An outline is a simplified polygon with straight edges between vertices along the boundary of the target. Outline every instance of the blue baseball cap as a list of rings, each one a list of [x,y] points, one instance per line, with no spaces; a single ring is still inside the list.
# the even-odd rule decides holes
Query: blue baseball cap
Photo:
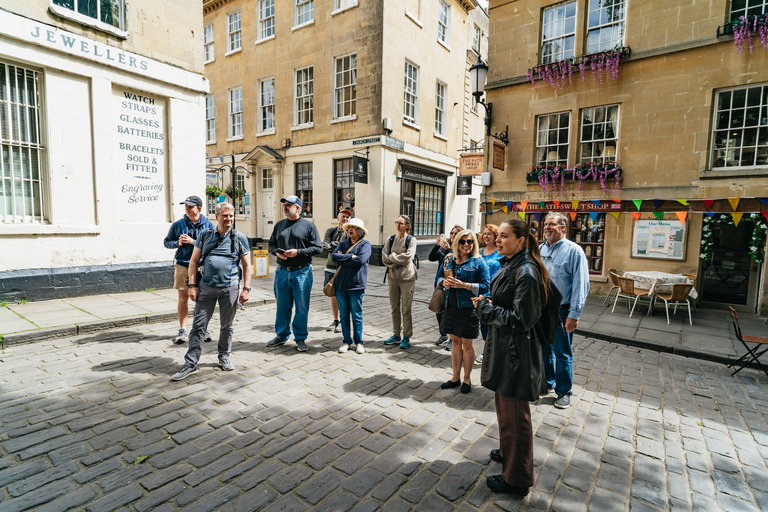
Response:
[[[295,195],[291,195],[285,198],[281,198],[279,202],[284,203],[286,202],[298,205],[301,208],[303,208],[303,203],[301,199],[297,196]]]

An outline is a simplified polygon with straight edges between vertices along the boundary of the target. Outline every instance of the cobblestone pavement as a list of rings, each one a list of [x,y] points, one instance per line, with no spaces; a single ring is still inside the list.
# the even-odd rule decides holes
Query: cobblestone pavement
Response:
[[[501,470],[488,454],[499,442],[491,392],[479,387],[479,366],[474,367],[472,392],[466,396],[438,386],[449,378],[449,354],[434,345],[434,317],[421,302],[416,307],[415,343],[409,351],[380,344],[389,326],[388,302],[377,285],[364,298],[366,354],[337,354],[340,338],[318,326],[310,331],[310,352],[298,353],[292,343],[270,350],[264,343],[272,337],[274,303],[238,312],[233,355],[236,371],[223,373],[216,365],[215,342],[205,346],[199,372],[178,383],[169,380],[181,363],[185,347],[171,344],[176,323],[154,324],[7,348],[0,355],[0,512],[28,510],[146,511],[349,510],[371,511],[520,510],[684,510],[727,511],[768,509],[767,377],[747,369],[735,377],[721,365],[576,337],[575,397],[569,410],[554,409],[552,397],[542,398],[532,411],[535,433],[536,485],[524,501],[488,492],[484,478]],[[331,317],[318,306],[328,299],[315,296],[309,325],[326,326]]]

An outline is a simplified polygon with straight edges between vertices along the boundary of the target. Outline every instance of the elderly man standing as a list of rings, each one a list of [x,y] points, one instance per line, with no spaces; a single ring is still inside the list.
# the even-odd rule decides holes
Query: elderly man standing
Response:
[[[542,343],[542,355],[548,389],[554,389],[557,395],[555,406],[562,409],[569,407],[573,378],[573,363],[572,348],[573,334],[583,310],[590,287],[587,259],[581,247],[565,237],[567,219],[563,214],[552,212],[547,215],[544,222],[544,234],[547,242],[540,245],[541,258],[550,275],[551,280],[563,295],[559,313],[561,321],[552,344]]]
[[[338,246],[340,242],[347,238],[347,233],[342,227],[348,222],[352,215],[351,211],[347,209],[342,209],[337,216],[338,223],[338,227],[334,226],[330,228],[326,231],[322,244],[322,250],[328,254],[326,266],[324,272],[324,287],[334,276],[337,269],[337,264],[332,258],[332,254]],[[336,296],[330,298],[333,317],[333,321],[326,330],[338,333],[341,329],[339,323],[339,310]]]
[[[273,288],[277,303],[277,309],[275,323],[275,338],[268,342],[268,346],[272,347],[284,344],[292,332],[299,351],[307,351],[306,339],[308,335],[307,324],[311,290],[313,281],[312,266],[312,256],[321,254],[322,248],[319,232],[313,223],[301,217],[303,202],[298,196],[291,195],[280,200],[283,205],[285,218],[276,224],[269,241],[269,252],[276,256],[278,267],[275,274]],[[294,305],[295,313],[291,322]]]
[[[167,235],[164,240],[164,246],[168,249],[177,249],[174,258],[174,283],[173,288],[178,290],[178,301],[177,310],[179,322],[179,331],[174,340],[177,344],[185,343],[188,339],[188,334],[186,329],[188,313],[188,287],[186,283],[189,263],[193,252],[194,244],[200,234],[215,227],[210,220],[201,214],[202,202],[201,198],[193,195],[186,198],[181,204],[185,204],[185,215],[180,219],[172,224]],[[210,336],[207,332],[205,341],[210,341]]]
[[[173,380],[180,380],[197,371],[197,367],[202,351],[203,339],[217,302],[219,306],[220,316],[220,333],[218,347],[218,361],[221,368],[227,372],[235,369],[230,360],[233,334],[233,324],[238,301],[242,304],[249,300],[251,272],[250,253],[247,237],[232,228],[234,221],[234,206],[229,203],[219,203],[216,208],[217,227],[201,234],[195,243],[189,266],[188,278],[190,299],[196,302],[192,331],[189,337],[189,345],[182,368],[173,376]],[[242,293],[239,289],[240,271],[238,264],[241,264],[244,284]],[[202,260],[202,279],[198,283],[197,278],[198,262]]]

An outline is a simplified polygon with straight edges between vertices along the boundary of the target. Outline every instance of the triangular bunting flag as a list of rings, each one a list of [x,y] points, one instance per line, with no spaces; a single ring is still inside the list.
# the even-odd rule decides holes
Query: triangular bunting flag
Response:
[[[764,204],[768,204],[768,197],[756,197],[757,200]]]
[[[519,211],[518,214],[523,221],[525,220],[525,214],[526,216],[525,212],[521,211]]]
[[[573,211],[577,211],[579,203],[579,201],[571,201],[571,203],[573,207]]]
[[[501,209],[502,209],[502,211],[506,214],[508,214],[508,208],[506,204],[504,205],[503,205]]]
[[[496,202],[496,199],[494,198],[490,198],[491,203],[492,207],[494,207]]]
[[[540,222],[542,215],[542,213],[540,212],[536,213],[534,213],[534,217],[537,222]]]
[[[731,205],[733,211],[735,212],[737,208],[740,201],[740,198],[729,198],[728,200]]]
[[[559,208],[561,201],[557,200],[559,201],[554,201],[552,202],[556,205],[555,206]]]
[[[592,200],[591,202],[596,205],[599,206],[601,206],[601,201],[599,200]]]
[[[689,205],[688,200],[684,199],[677,199],[678,202],[685,206],[687,206]]]
[[[711,210],[711,207],[714,202],[714,200],[702,200],[702,203],[706,206],[708,210]]]
[[[704,215],[711,217],[714,217],[715,213],[713,212],[704,212],[703,211]]]
[[[617,203],[621,203],[622,200],[620,199],[612,199],[613,202]]]
[[[590,214],[589,214],[593,222],[595,222],[597,219],[598,212],[590,212]]]
[[[612,215],[618,220],[621,212],[618,212],[612,211],[611,214]]]
[[[767,221],[768,221],[768,212],[761,212]]]
[[[521,206],[521,210],[524,211],[525,211],[527,207],[528,201],[522,201],[520,202]]]
[[[662,203],[663,201],[658,199],[654,199],[653,202],[656,209],[658,209]]]
[[[635,221],[638,221],[640,218],[642,214],[639,212],[631,212],[632,216],[634,217]]]
[[[578,214],[579,213],[575,212],[571,211],[573,212],[569,212],[572,221],[574,221],[575,220]]]
[[[543,209],[546,207],[546,203],[547,202],[541,201],[536,203]]]
[[[687,215],[688,213],[687,211],[683,211],[681,212],[675,212],[681,224],[685,224]]]
[[[641,200],[634,200],[632,201],[636,207],[637,211],[640,211],[641,207],[643,201]]]
[[[743,214],[743,212],[735,212],[731,213],[732,216],[736,227],[737,226],[738,226],[742,218]]]
[[[514,205],[513,201],[506,201],[507,211],[505,213],[514,211]]]
[[[662,212],[653,212],[654,215],[659,221],[662,220],[664,213]]]
[[[480,212],[484,211],[482,209],[482,205],[480,205],[479,210]]]

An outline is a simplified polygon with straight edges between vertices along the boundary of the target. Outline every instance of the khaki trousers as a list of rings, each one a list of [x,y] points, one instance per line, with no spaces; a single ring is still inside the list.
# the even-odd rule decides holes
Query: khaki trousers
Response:
[[[398,336],[400,335],[402,326],[403,336],[411,338],[413,333],[411,308],[415,287],[415,280],[397,283],[389,280],[389,298],[391,310],[393,329],[393,333]],[[402,316],[402,325],[401,323],[401,314]]]

